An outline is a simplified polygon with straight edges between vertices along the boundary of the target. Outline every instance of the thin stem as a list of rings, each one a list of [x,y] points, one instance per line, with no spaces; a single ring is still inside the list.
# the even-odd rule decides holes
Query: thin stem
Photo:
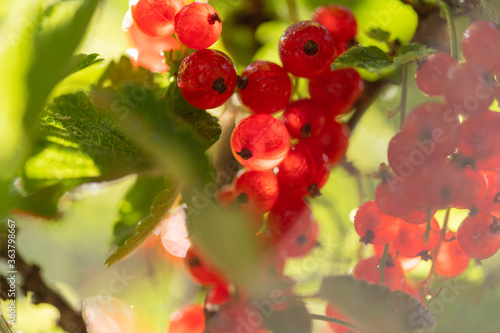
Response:
[[[441,230],[441,236],[439,241],[437,245],[434,249],[431,254],[432,260],[432,265],[430,270],[429,273],[424,281],[426,281],[425,292],[426,290],[426,295],[431,295],[430,284],[432,279],[436,273],[436,263],[437,255],[439,252],[440,247],[442,243],[446,237],[446,232],[447,232],[450,213],[451,208],[448,208],[446,212],[445,218],[443,226]]]
[[[447,1],[440,0],[438,3],[447,21],[449,37],[450,41],[450,52],[452,57],[457,61],[458,61],[458,49],[457,34],[453,16],[452,15],[450,6],[445,2]]]
[[[399,107],[400,117],[400,123],[399,125],[400,131],[403,127],[405,122],[406,114],[407,103],[408,89],[408,65],[406,64],[402,66],[402,84],[401,99]]]
[[[298,18],[297,6],[295,0],[287,0],[287,4],[289,12],[290,20],[293,22],[291,23],[295,23],[299,21]]]
[[[362,331],[363,329],[362,327],[356,324],[351,323],[337,318],[325,316],[323,315],[313,314],[309,314],[310,318],[314,320],[319,320],[337,324],[345,327],[351,329],[358,331]]]
[[[357,182],[358,186],[359,204],[363,204],[365,201],[366,196],[363,185],[363,176],[360,171],[356,168],[352,162],[348,162],[345,157],[342,161],[341,159],[340,165],[352,176],[356,177]]]
[[[385,272],[386,262],[388,257],[389,251],[389,243],[388,243],[384,245],[384,249],[380,264],[379,263],[380,275],[380,284],[384,284],[385,282]]]

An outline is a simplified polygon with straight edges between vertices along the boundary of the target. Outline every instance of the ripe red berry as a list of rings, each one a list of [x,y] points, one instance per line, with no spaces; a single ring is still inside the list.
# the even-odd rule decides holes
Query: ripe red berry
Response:
[[[207,265],[205,258],[202,258],[198,251],[197,252],[192,245],[188,250],[186,254],[185,261],[188,269],[195,281],[204,286],[213,285],[223,284],[224,280],[221,276],[221,274],[217,272],[212,268]]]
[[[358,100],[364,89],[364,81],[355,69],[351,68],[346,68],[326,72],[317,78],[309,82],[309,92],[312,99],[317,100],[325,104],[333,116],[344,114],[350,111]]]
[[[407,215],[401,216],[401,219],[408,223],[413,224],[418,224],[427,223],[430,218],[434,217],[435,213],[436,213],[437,209],[428,209],[424,207],[421,207]]]
[[[500,138],[500,113],[491,111],[486,111],[480,114],[470,117],[463,122],[460,127],[460,142],[458,146],[459,152],[468,158],[473,159],[477,168],[484,170],[494,170],[500,167]]]
[[[375,256],[359,261],[354,268],[353,273],[354,278],[364,280],[370,283],[380,284],[380,273],[378,268],[381,260],[381,256]],[[403,290],[405,279],[404,274],[399,263],[388,259],[385,266],[384,276],[385,280],[385,285],[392,290]]]
[[[490,73],[486,71],[482,67],[469,63],[458,63],[450,67],[443,82],[443,94],[448,104],[454,108],[461,114],[467,116],[483,112],[491,105],[495,97],[495,90],[493,87],[493,80]]]
[[[287,72],[280,66],[270,61],[257,60],[246,67],[242,73],[238,87],[238,94],[242,103],[248,107],[254,113],[265,113],[269,114],[277,112],[283,109],[288,103],[291,95],[292,85],[291,80]]]
[[[322,105],[310,99],[301,99],[293,102],[287,105],[283,114],[282,119],[289,132],[291,137],[296,138],[302,138],[302,139],[317,135],[319,134],[323,127],[325,122],[326,111]]]
[[[139,0],[136,4],[131,6],[132,15],[134,22],[140,30],[149,35],[155,37],[162,37],[170,35],[174,32],[174,27],[173,23],[175,14],[184,6],[183,0]]]
[[[254,333],[261,333],[263,321],[255,321],[255,314],[261,313],[249,302],[241,300],[243,301],[237,301],[222,305],[217,309],[206,313],[206,320],[205,324],[206,328],[205,332],[216,333],[233,333],[237,332]]]
[[[290,144],[290,137],[288,131],[283,123],[277,119],[267,114],[256,114],[248,117],[239,122],[232,134],[231,141],[231,146],[234,157],[244,166],[252,170],[269,170],[277,166],[285,157],[288,151]]]
[[[438,253],[436,257],[436,261],[435,265],[436,273],[444,277],[450,278],[459,276],[461,274],[466,270],[468,266],[470,261],[470,257],[464,252],[455,237],[455,234],[451,232],[447,232],[445,240],[441,244]]]
[[[360,237],[360,242],[361,241],[367,244],[369,243],[379,245],[390,243],[398,234],[401,226],[401,220],[384,214],[379,209],[374,200],[370,200],[360,206],[354,218],[354,226],[356,231]]]
[[[237,74],[233,63],[229,57],[222,52],[216,50],[204,49],[192,53],[184,58],[180,65],[178,73],[178,84],[181,94],[187,102],[196,107],[202,109],[208,109],[218,107],[228,100],[234,91],[237,81]]]
[[[199,305],[189,305],[175,311],[171,316],[168,331],[168,333],[203,333],[205,329],[205,317],[203,307]]]
[[[332,62],[338,54],[337,47],[333,38],[326,28],[317,22],[309,21],[304,21],[293,24],[286,30],[281,38],[279,45],[279,53],[284,69],[296,76],[312,79],[317,77],[329,69]]]
[[[278,184],[278,180],[275,174],[270,171],[264,171],[242,170],[236,177],[235,183],[236,201],[242,207],[250,211],[257,213],[264,213],[270,210],[277,201],[279,193]]]
[[[404,178],[396,175],[384,179],[377,187],[375,193],[375,201],[381,212],[390,216],[397,217],[404,217],[418,209],[423,203],[422,199],[419,192],[415,191],[415,177]]]
[[[175,33],[179,41],[186,46],[193,49],[199,50],[207,48],[214,44],[219,39],[222,28],[222,22],[220,16],[213,6],[209,4],[201,2],[194,2],[185,6],[176,14],[174,19]]]
[[[436,163],[420,169],[415,177],[420,180],[416,185],[415,191],[419,192],[424,201],[424,203],[428,208],[443,209],[456,204],[459,203],[463,196],[461,192],[464,185],[464,179],[462,169],[453,164],[448,162],[449,163]]]
[[[220,284],[209,290],[205,298],[204,307],[209,311],[215,306],[221,306],[219,305],[230,303],[232,299],[231,293],[229,289],[230,287],[226,284]]]
[[[304,143],[300,143],[291,147],[286,157],[279,166],[278,176],[280,191],[289,195],[303,196],[308,194],[313,198],[321,195],[320,190],[325,184],[329,176],[330,167],[326,156],[317,147],[309,146]]]
[[[331,34],[336,41],[349,42],[356,37],[357,31],[357,24],[353,13],[348,7],[340,5],[329,5],[317,7],[314,13],[313,20],[324,26]]]
[[[461,224],[457,232],[457,240],[464,252],[472,258],[481,260],[492,256],[500,249],[500,220],[497,218],[489,214],[479,214],[475,216],[468,216]]]
[[[457,198],[454,203],[453,207],[461,209],[473,209],[478,208],[480,204],[484,201],[487,191],[487,181],[485,175],[475,170],[470,167],[466,167],[461,170],[461,190],[458,194]]]
[[[487,180],[487,189],[484,200],[478,205],[479,212],[490,213],[496,217],[500,217],[500,173],[495,171],[483,172]]]
[[[440,239],[440,227],[436,219],[432,218],[430,224],[432,229],[427,232],[427,224],[417,224],[401,223],[401,228],[399,233],[393,241],[394,249],[402,255],[406,257],[416,257],[421,253],[432,249],[437,245]]]
[[[344,157],[347,152],[350,134],[349,127],[345,124],[337,121],[331,117],[326,117],[326,120],[322,130],[317,134],[303,140],[301,141],[310,146],[317,146],[328,158],[330,165],[336,164],[338,162]]]
[[[483,67],[496,74],[500,73],[500,48],[498,41],[500,38],[500,30],[497,29],[494,22],[486,21],[477,21],[470,24],[463,34],[461,45],[464,56],[467,61]]]
[[[423,93],[432,96],[439,96],[443,95],[443,82],[449,69],[457,63],[452,56],[447,53],[441,52],[436,52],[428,57],[419,67],[416,72],[415,80],[418,87]]]

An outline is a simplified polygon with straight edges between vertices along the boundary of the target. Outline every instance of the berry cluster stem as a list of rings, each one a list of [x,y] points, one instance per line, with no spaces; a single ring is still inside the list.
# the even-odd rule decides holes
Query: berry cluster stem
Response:
[[[383,253],[379,267],[380,271],[380,284],[384,284],[385,282],[385,272],[386,262],[388,258],[389,250],[389,244],[385,244]]]
[[[451,9],[447,2],[442,0],[439,0],[438,3],[447,21],[449,37],[450,41],[450,54],[457,62],[459,57],[458,52],[458,47],[457,34],[453,16],[452,15]]]
[[[401,99],[399,107],[400,117],[400,122],[399,127],[400,131],[403,128],[406,118],[407,99],[408,93],[408,65],[403,65],[401,71],[402,71],[401,76],[402,84]]]
[[[319,320],[323,321],[337,324],[348,328],[352,330],[359,331],[359,332],[363,331],[363,328],[358,325],[337,318],[316,314],[309,314],[310,318],[314,320]]]
[[[287,4],[289,12],[290,19],[292,23],[295,23],[299,21],[298,17],[297,6],[295,0],[287,0]]]

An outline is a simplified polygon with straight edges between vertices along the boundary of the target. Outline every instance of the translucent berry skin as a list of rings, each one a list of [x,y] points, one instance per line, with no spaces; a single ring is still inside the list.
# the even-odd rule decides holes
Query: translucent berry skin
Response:
[[[461,170],[461,190],[458,194],[457,198],[453,204],[453,207],[461,209],[469,209],[478,208],[480,204],[484,201],[487,191],[487,180],[484,174],[479,172],[475,170],[470,167],[466,167]]]
[[[219,306],[223,304],[226,304],[232,301],[231,293],[228,285],[224,284],[220,284],[210,289],[206,295],[204,304],[205,308],[210,311],[211,307],[215,306]]]
[[[393,241],[394,249],[402,255],[406,257],[415,257],[419,255],[419,253],[432,249],[438,244],[440,237],[440,228],[437,220],[433,218],[431,221],[431,229],[429,232],[428,237],[426,237],[427,224],[418,224],[418,225],[401,222],[401,228],[399,233]]]
[[[353,13],[348,7],[340,5],[328,5],[317,7],[313,16],[313,20],[324,26],[331,34],[335,40],[347,43],[356,37],[357,31],[357,24]]]
[[[381,256],[374,256],[369,258],[361,260],[357,264],[354,268],[353,273],[354,278],[364,280],[369,283],[380,284],[380,270],[376,268],[379,266],[381,260]],[[404,286],[405,279],[404,274],[398,262],[391,263],[389,260],[386,264],[384,273],[385,281],[384,285],[385,285],[392,290],[402,290]]]
[[[193,52],[184,58],[180,65],[178,73],[178,85],[181,93],[187,102],[196,107],[202,109],[208,109],[218,107],[228,100],[234,91],[237,83],[237,74],[233,63],[229,57],[222,52],[215,50],[205,49]]]
[[[141,31],[153,37],[162,37],[170,35],[174,32],[174,16],[184,5],[183,0],[139,0],[135,5],[131,6],[132,15],[134,22]]]
[[[206,260],[200,256],[193,246],[191,246],[186,253],[185,262],[189,271],[196,282],[204,286],[223,284],[224,280],[220,274],[206,264]]]
[[[282,110],[288,103],[290,99],[292,88],[292,83],[288,73],[280,66],[270,61],[257,60],[246,67],[241,75],[241,83],[238,88],[238,95],[242,103],[250,109],[254,113],[264,113],[271,114]]]
[[[459,276],[461,274],[467,269],[470,261],[470,257],[464,252],[455,237],[455,233],[449,232],[446,235],[445,240],[441,244],[438,253],[436,257],[436,273],[444,277],[450,278]]]
[[[326,109],[320,104],[310,99],[301,99],[293,102],[287,105],[283,114],[282,119],[289,132],[291,137],[302,139],[312,136],[318,135],[322,129],[324,125],[326,117]]]
[[[351,323],[354,321],[349,317],[347,316],[342,312],[334,305],[328,301],[326,309],[326,316],[332,317],[346,321]],[[354,332],[349,328],[333,323],[328,323],[328,324],[330,328],[333,333],[341,333]]]
[[[500,73],[500,48],[498,41],[500,38],[500,30],[497,29],[493,21],[477,21],[470,24],[464,33],[461,42],[462,50],[466,61],[483,67],[496,74]]]
[[[300,143],[291,147],[286,157],[279,166],[278,178],[280,189],[283,193],[287,193],[290,195],[304,196],[309,195],[313,198],[321,194],[319,191],[325,184],[329,176],[330,167],[327,158],[318,147],[310,146],[304,143]]]
[[[273,207],[277,200],[279,195],[278,180],[275,174],[270,171],[264,171],[242,170],[236,177],[235,185],[236,199],[237,201],[241,202],[240,206],[247,210],[257,213],[264,213],[268,211]]]
[[[374,200],[370,200],[360,206],[354,218],[354,226],[356,231],[361,238],[360,241],[376,245],[380,245],[390,243],[398,235],[401,225],[401,220],[384,214],[379,209]]]
[[[463,172],[461,168],[451,163],[435,163],[419,170],[416,176],[420,181],[416,186],[415,191],[419,192],[424,201],[424,204],[431,209],[444,209],[457,203],[463,198],[462,190],[464,185]]]
[[[331,114],[335,116],[347,113],[352,109],[364,90],[364,81],[355,69],[350,68],[346,68],[326,72],[317,78],[309,82],[309,91],[312,99],[322,102],[330,110]]]
[[[483,173],[487,180],[487,191],[485,197],[482,202],[478,206],[479,212],[490,213],[496,217],[500,217],[500,172],[490,171]]]
[[[167,333],[203,333],[205,329],[205,317],[203,307],[199,305],[188,305],[172,313],[170,318],[170,322],[168,328]]]
[[[470,117],[463,122],[460,126],[460,141],[458,146],[459,152],[465,156],[474,160],[477,168],[484,170],[494,170],[500,168],[500,145],[497,143],[500,142],[500,131],[497,130],[500,128],[500,113],[491,111],[486,111],[480,114]]]
[[[277,119],[267,114],[256,114],[248,117],[239,122],[232,134],[231,141],[231,148],[234,156],[238,162],[249,169],[258,171],[269,170],[277,166],[286,157],[290,144],[290,137],[288,131],[283,123]]]
[[[279,47],[279,54],[285,70],[296,76],[312,79],[317,77],[330,68],[332,62],[338,54],[337,47],[333,38],[326,28],[316,22],[310,21],[303,21],[291,25],[284,33],[280,40]]]
[[[175,34],[180,42],[189,48],[199,50],[208,48],[212,45],[219,39],[222,29],[222,23],[219,15],[215,8],[209,4],[201,2],[194,2],[185,6],[175,15],[174,20]]]
[[[461,114],[467,116],[484,112],[492,103],[494,99],[494,88],[488,78],[489,72],[485,71],[482,67],[469,63],[457,63],[449,69],[443,83],[443,94],[448,104],[454,107]]]
[[[475,216],[468,216],[461,224],[457,231],[457,240],[464,252],[472,258],[480,260],[488,258],[494,255],[500,249],[500,220],[489,214],[479,214]]]
[[[441,52],[436,52],[429,56],[417,70],[416,72],[415,79],[417,86],[423,93],[429,96],[443,96],[443,81],[446,76],[449,69],[457,63],[452,56],[447,53]]]
[[[301,141],[310,146],[317,146],[328,158],[330,165],[333,165],[339,162],[344,157],[347,152],[350,134],[349,127],[345,124],[337,121],[331,117],[326,117],[325,123],[322,130],[317,134],[305,139]]]

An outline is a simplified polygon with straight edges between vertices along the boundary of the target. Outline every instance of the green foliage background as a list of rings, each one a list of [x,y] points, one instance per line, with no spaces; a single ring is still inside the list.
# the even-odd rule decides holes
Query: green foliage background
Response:
[[[170,313],[186,303],[200,302],[205,292],[191,282],[180,261],[167,258],[158,238],[153,236],[137,253],[109,268],[103,263],[135,228],[135,222],[149,214],[150,204],[158,193],[178,193],[177,186],[155,171],[164,167],[196,184],[204,184],[209,176],[203,150],[214,142],[208,142],[213,135],[208,116],[198,121],[206,127],[199,133],[201,138],[193,139],[188,135],[189,125],[177,132],[176,122],[190,111],[179,103],[154,99],[158,91],[149,91],[152,105],[136,108],[153,110],[151,115],[146,115],[144,123],[138,113],[132,113],[130,123],[149,124],[146,119],[166,105],[175,105],[165,117],[164,128],[152,128],[154,134],[166,129],[159,141],[147,135],[151,127],[139,127],[133,143],[115,126],[105,128],[111,136],[92,136],[92,130],[67,121],[65,112],[87,106],[86,96],[113,59],[117,62],[129,45],[120,25],[129,3],[126,0],[90,1],[61,1],[51,12],[41,10],[57,1],[2,1],[0,4],[0,217],[5,215],[14,200],[48,219],[15,214],[12,217],[18,223],[17,246],[20,254],[42,266],[44,277],[77,307],[83,299],[92,301],[97,295],[111,295],[115,306],[131,316],[124,322],[142,332],[165,332]],[[309,293],[317,291],[323,275],[348,273],[360,256],[369,252],[360,246],[352,225],[353,210],[364,200],[371,199],[376,182],[367,177],[362,180],[364,195],[361,197],[356,179],[341,167],[334,168],[323,196],[313,201],[313,209],[321,229],[320,243],[323,245],[304,259],[289,261],[285,270],[300,282],[297,291]],[[500,310],[500,260],[497,255],[478,268],[473,262],[465,275],[460,278],[461,290],[453,292],[452,301],[444,293],[428,305],[438,321],[436,332],[500,332],[500,319],[496,314]],[[214,46],[229,53],[240,70],[254,59],[278,61],[277,41],[290,22],[286,0],[261,1],[264,20],[243,26],[241,19],[257,10],[253,1],[215,0],[209,2],[218,9],[224,19],[223,39]],[[391,85],[359,121],[346,156],[365,175],[370,175],[386,157],[387,141],[397,132],[398,118],[386,119],[386,108],[396,108],[400,93],[397,85]],[[386,44],[368,37],[365,31],[376,26],[391,33],[390,39],[408,43],[416,30],[417,13],[397,0],[352,0],[336,1],[352,8],[361,27],[358,39],[362,46],[377,46],[387,51]],[[209,235],[205,241],[211,243],[218,237],[229,240],[212,251],[223,255],[236,246],[239,257],[227,255],[225,262],[233,262],[232,275],[244,281],[245,270],[236,261],[245,258],[249,266],[255,252],[234,235],[241,232],[237,224],[220,224],[215,230],[198,230],[195,225],[191,231]],[[54,323],[59,312],[49,305],[33,305],[26,299],[18,302],[18,329],[26,332],[62,332]],[[12,195],[11,177],[19,177],[30,190],[44,189],[34,195],[19,199]],[[315,7],[332,1],[297,0],[299,19],[309,19]],[[120,95],[132,87],[118,87],[120,80],[103,86],[101,92]],[[419,103],[424,99],[410,79],[409,108]],[[53,107],[44,115],[41,140],[38,134],[38,119],[47,100]],[[104,60],[91,65],[93,58],[73,58],[72,53],[97,54]],[[312,313],[323,313],[324,302],[307,304]],[[422,280],[429,266],[425,264],[411,275]],[[142,83],[154,80],[143,72],[134,74]],[[211,160],[219,149],[228,149],[217,145],[209,149],[207,155]],[[456,228],[462,217],[458,211],[451,220]],[[93,122],[110,126],[96,113]],[[145,170],[147,175],[129,175],[132,170]],[[369,80],[376,80],[378,76],[364,71],[363,74]],[[65,192],[89,181],[106,181],[86,184],[69,193]],[[149,151],[142,151],[134,142],[149,146]],[[218,211],[209,208],[206,213],[215,218]],[[464,31],[467,21],[459,21],[459,31]],[[203,145],[203,133],[212,133]],[[169,90],[170,101],[179,95]],[[174,144],[178,138],[186,138],[180,145]],[[68,13],[80,13],[76,20]],[[86,21],[92,20],[85,34]],[[92,17],[93,6],[98,6],[95,15]]]

